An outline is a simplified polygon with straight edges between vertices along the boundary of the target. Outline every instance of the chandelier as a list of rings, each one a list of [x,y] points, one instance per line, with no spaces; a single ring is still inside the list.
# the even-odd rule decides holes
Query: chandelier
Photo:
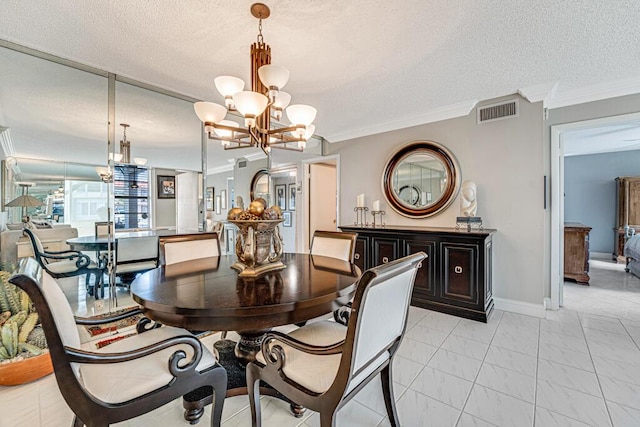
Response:
[[[261,3],[256,3],[251,6],[251,14],[259,20],[257,41],[251,45],[251,91],[244,91],[244,80],[230,76],[219,76],[214,81],[216,87],[225,100],[225,106],[210,102],[196,102],[193,106],[198,117],[204,124],[205,131],[210,139],[221,141],[225,149],[233,149],[251,147],[260,147],[266,154],[273,148],[277,148],[301,151],[305,148],[306,142],[314,133],[316,127],[312,124],[317,111],[314,107],[300,104],[288,105],[291,100],[291,95],[280,90],[286,85],[289,78],[289,72],[286,68],[271,64],[271,47],[264,42],[262,32],[262,20],[270,16],[269,7]],[[226,113],[233,111],[238,112],[244,119],[245,128],[233,121],[225,119]],[[272,127],[271,119],[280,121],[284,110],[291,125],[284,127]]]

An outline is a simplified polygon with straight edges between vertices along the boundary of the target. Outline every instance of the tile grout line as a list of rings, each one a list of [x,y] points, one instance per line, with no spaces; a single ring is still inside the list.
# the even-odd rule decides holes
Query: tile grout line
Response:
[[[592,356],[590,346],[585,333],[585,339],[589,353],[589,356],[593,365],[596,378],[602,397],[609,420],[611,426],[614,425],[613,421],[605,396],[604,391],[602,387],[600,379],[600,375],[598,374],[596,366]],[[578,315],[578,320],[583,330],[584,335],[584,326],[582,322],[582,318]]]

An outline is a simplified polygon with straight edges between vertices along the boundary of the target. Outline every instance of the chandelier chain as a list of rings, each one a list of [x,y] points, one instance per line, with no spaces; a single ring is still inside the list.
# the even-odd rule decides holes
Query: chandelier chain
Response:
[[[259,19],[259,24],[258,28],[259,32],[257,37],[257,41],[259,45],[264,44],[262,32],[262,18]]]

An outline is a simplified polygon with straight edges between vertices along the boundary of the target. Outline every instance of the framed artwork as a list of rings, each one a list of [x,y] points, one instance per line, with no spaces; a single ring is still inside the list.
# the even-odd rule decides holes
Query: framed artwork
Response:
[[[206,192],[205,198],[205,202],[206,210],[209,211],[213,211],[214,209],[214,187],[207,187]]]
[[[291,212],[290,212],[286,211],[288,212],[283,212],[282,215],[284,220],[283,223],[282,223],[284,227],[290,227],[292,226],[291,217]]]
[[[220,195],[216,196],[215,197],[215,210],[216,214],[220,214],[221,212],[221,199]]]
[[[292,184],[288,184],[288,210],[293,211],[295,211],[296,205],[296,184],[294,183],[290,183]]]
[[[221,209],[223,209],[223,210],[227,208],[227,203],[226,190],[222,190],[220,191]]]
[[[275,185],[274,187],[275,191],[276,205],[280,207],[281,210],[283,211],[287,209],[286,198],[287,187],[285,183],[280,185]]]
[[[175,176],[167,176],[157,175],[157,186],[158,190],[157,195],[158,199],[175,199]]]

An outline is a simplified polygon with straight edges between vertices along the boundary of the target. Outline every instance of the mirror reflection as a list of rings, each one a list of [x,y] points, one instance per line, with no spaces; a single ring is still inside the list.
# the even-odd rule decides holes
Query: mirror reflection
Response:
[[[390,207],[402,215],[410,217],[422,218],[434,215],[447,207],[456,196],[459,189],[459,171],[455,159],[446,148],[432,141],[418,141],[406,145],[393,154],[387,163],[383,176],[383,185],[384,195]]]
[[[441,197],[443,189],[447,179],[447,173],[443,165],[438,158],[427,153],[415,153],[409,155],[400,162],[393,174],[393,191],[404,205],[420,208],[426,207]]]

